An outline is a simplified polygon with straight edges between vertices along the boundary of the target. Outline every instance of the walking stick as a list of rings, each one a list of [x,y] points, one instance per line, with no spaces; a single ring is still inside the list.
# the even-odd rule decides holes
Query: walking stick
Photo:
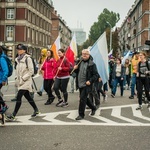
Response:
[[[62,61],[62,62],[61,62],[59,67],[63,66],[62,65],[63,61],[64,63],[65,55],[63,59]],[[53,82],[53,84],[51,88],[53,92],[54,83]],[[59,71],[58,69],[55,76],[56,77]]]
[[[82,58],[78,63],[77,66],[82,62]],[[75,70],[76,69],[73,69],[70,74],[72,74]]]

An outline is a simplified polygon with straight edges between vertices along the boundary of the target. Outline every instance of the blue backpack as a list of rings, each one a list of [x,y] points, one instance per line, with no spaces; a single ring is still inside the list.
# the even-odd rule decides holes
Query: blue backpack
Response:
[[[6,58],[5,59],[7,63],[8,69],[8,77],[10,77],[12,75],[13,71],[13,66],[11,61],[8,56],[4,55],[0,57]]]

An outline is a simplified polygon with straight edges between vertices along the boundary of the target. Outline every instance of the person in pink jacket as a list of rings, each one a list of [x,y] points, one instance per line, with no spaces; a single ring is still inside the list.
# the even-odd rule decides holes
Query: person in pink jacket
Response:
[[[49,105],[54,101],[55,97],[52,93],[52,86],[54,82],[53,78],[54,78],[56,70],[56,61],[53,56],[53,51],[49,50],[47,50],[47,57],[41,68],[41,70],[45,73],[43,74],[44,82],[44,89],[47,93],[48,95],[48,99],[46,103],[45,104],[45,105]]]

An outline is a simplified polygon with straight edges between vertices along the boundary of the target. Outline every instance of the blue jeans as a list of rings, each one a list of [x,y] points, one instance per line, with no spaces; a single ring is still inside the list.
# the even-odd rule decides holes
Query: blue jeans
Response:
[[[135,92],[136,79],[136,74],[134,72],[131,78],[131,96],[134,96]]]
[[[120,87],[121,96],[123,96],[123,80],[121,80],[121,77],[116,77],[114,80],[113,85],[112,94],[115,95],[116,93],[118,83],[119,83]]]

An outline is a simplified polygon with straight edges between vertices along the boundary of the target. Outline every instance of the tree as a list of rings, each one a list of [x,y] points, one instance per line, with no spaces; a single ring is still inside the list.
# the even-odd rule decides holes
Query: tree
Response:
[[[82,44],[84,45],[79,46],[79,54],[81,53],[80,51],[85,48],[89,48],[87,47],[92,46],[103,33],[105,30],[106,32],[108,47],[110,47],[110,40],[109,42],[110,38],[110,24],[112,28],[115,26],[118,21],[119,21],[120,17],[119,13],[116,13],[105,8],[102,13],[98,16],[98,21],[96,22],[91,26],[88,39]],[[111,35],[113,36],[112,41],[112,48],[114,51],[115,54],[115,50],[116,52],[119,47],[118,42],[117,36],[118,38],[118,32],[115,32]],[[108,21],[109,23],[109,24],[107,23]]]
[[[95,42],[103,33],[108,27],[109,29],[111,24],[112,28],[113,28],[119,20],[120,19],[120,15],[118,13],[114,13],[113,11],[110,12],[109,10],[105,8],[102,13],[98,16],[98,22],[96,22],[91,26],[90,31],[89,38],[92,42],[92,44],[95,43]],[[107,23],[108,21],[110,24],[110,25]]]

